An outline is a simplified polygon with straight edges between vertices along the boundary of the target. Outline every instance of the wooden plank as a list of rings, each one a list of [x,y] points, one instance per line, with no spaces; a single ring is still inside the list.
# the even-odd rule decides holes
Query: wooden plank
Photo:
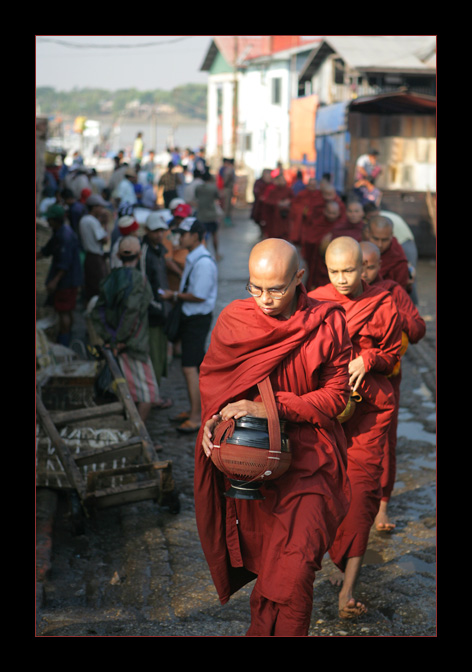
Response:
[[[80,467],[85,465],[107,460],[116,459],[123,457],[134,457],[141,454],[143,445],[141,437],[131,437],[129,440],[95,448],[91,448],[87,450],[83,450],[79,453],[74,455],[74,462]]]
[[[85,505],[91,506],[95,509],[101,509],[113,506],[145,500],[151,499],[155,499],[159,500],[162,494],[160,487],[155,481],[151,481],[138,484],[131,484],[128,486],[124,486],[120,489],[112,488],[105,490],[96,490],[85,498]]]
[[[36,406],[42,426],[49,436],[57,451],[60,460],[71,485],[73,485],[81,498],[85,495],[85,483],[80,471],[69,452],[68,447],[60,436],[46,409],[38,393],[36,396]]]
[[[110,415],[121,414],[123,413],[123,404],[120,402],[113,402],[113,403],[90,407],[67,411],[53,411],[49,413],[51,419],[56,426],[64,425],[70,423],[91,419],[106,417]]]

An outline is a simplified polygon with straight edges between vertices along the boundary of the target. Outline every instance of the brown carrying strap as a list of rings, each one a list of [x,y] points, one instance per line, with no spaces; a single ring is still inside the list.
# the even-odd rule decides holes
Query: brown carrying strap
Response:
[[[258,384],[258,387],[267,413],[268,425],[269,441],[271,450],[280,452],[281,448],[281,436],[279,419],[277,411],[275,399],[271,383],[269,377],[267,377]]]

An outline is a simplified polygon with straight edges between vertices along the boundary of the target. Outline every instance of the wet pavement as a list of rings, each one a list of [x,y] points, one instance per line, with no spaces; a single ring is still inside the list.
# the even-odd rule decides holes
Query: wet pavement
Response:
[[[163,445],[162,459],[172,459],[173,474],[180,497],[180,512],[175,514],[151,501],[128,504],[99,511],[86,521],[83,535],[73,533],[69,503],[61,493],[42,488],[38,492],[38,530],[48,536],[43,545],[48,553],[38,555],[36,635],[44,637],[73,636],[100,637],[213,637],[244,636],[250,622],[249,597],[253,584],[238,592],[225,607],[220,605],[202,553],[195,524],[193,498],[193,458],[195,437],[178,434],[170,418],[187,408],[187,394],[178,359],[174,359],[160,389],[163,395],[173,397],[173,408],[153,411],[146,425],[153,440]],[[337,590],[328,579],[336,572],[328,557],[315,582],[310,636],[436,636],[436,492],[435,341],[436,319],[435,261],[422,258],[418,265],[419,310],[427,323],[427,335],[420,344],[410,346],[404,358],[397,455],[397,480],[389,511],[397,527],[392,534],[372,532],[358,587],[358,598],[368,606],[368,614],[356,621],[340,621],[337,614]],[[247,210],[236,210],[233,227],[220,229],[219,293],[217,311],[233,299],[244,297],[249,249],[258,241],[258,228],[247,218]]]

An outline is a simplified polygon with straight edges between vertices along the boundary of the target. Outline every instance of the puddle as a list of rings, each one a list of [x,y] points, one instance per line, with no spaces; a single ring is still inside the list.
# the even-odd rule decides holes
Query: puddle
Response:
[[[385,561],[382,555],[376,551],[372,549],[368,548],[365,553],[363,563],[367,565],[374,564],[384,564]]]
[[[436,435],[430,432],[425,431],[422,425],[418,422],[405,422],[399,420],[398,424],[397,435],[413,441],[420,441],[429,443],[432,445],[436,445]]]
[[[421,573],[436,574],[436,563],[427,563],[412,555],[406,555],[399,558],[398,564],[401,569],[406,572],[410,573],[423,572]]]

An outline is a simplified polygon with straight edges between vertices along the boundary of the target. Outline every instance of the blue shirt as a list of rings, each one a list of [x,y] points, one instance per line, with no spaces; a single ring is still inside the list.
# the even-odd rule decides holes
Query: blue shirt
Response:
[[[203,243],[198,246],[187,255],[183,274],[181,280],[179,291],[183,293],[187,277],[189,277],[189,283],[186,291],[203,300],[202,302],[183,302],[182,309],[183,313],[188,316],[195,315],[205,315],[210,313],[215,309],[217,294],[217,286],[218,276],[216,263]]]
[[[63,224],[59,229],[55,230],[48,243],[41,249],[43,256],[48,257],[52,256],[52,262],[46,280],[46,284],[56,276],[59,271],[63,270],[65,273],[58,284],[58,289],[74,288],[82,285],[83,279],[79,253],[79,241],[76,234],[68,224]]]

